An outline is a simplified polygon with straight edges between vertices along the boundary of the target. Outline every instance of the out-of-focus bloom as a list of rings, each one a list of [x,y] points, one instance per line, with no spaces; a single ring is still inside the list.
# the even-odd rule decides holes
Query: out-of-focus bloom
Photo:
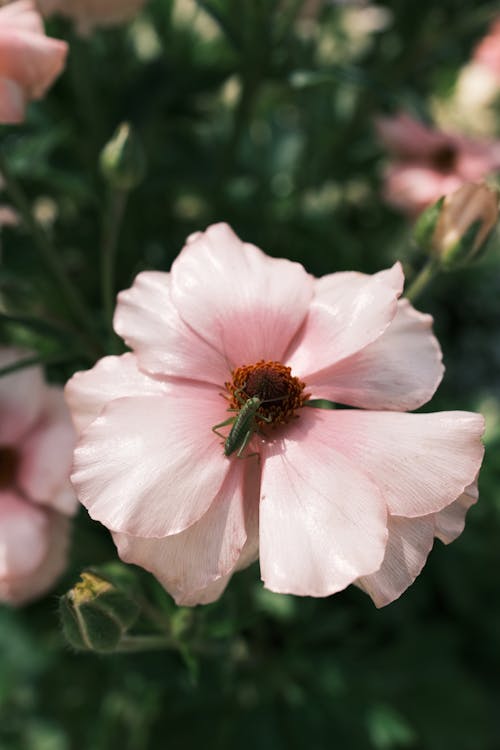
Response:
[[[75,454],[74,487],[92,517],[111,529],[121,558],[151,570],[179,603],[189,605],[212,601],[220,595],[232,573],[260,557],[261,574],[267,589],[301,595],[326,596],[357,582],[380,606],[397,598],[421,570],[436,535],[447,542],[461,534],[466,510],[476,499],[475,481],[482,458],[483,417],[470,413],[406,414],[429,400],[442,378],[441,350],[431,331],[431,318],[414,310],[406,300],[398,301],[404,283],[400,264],[376,274],[335,273],[316,280],[299,264],[266,256],[255,246],[241,242],[228,226],[220,223],[190,237],[169,273],[143,272],[118,299],[114,327],[134,352],[101,359],[92,370],[75,374],[66,387],[66,395],[80,439]],[[223,442],[212,430],[254,396],[260,399],[258,430],[242,454],[246,460],[225,453]],[[326,410],[307,407],[308,400],[319,398],[349,405],[355,409]]]
[[[403,113],[393,117],[379,118],[376,124],[379,138],[393,156],[395,161],[386,170],[384,194],[388,202],[412,215],[416,215],[443,196],[456,190],[465,182],[477,182],[500,168],[500,141],[480,140],[432,129]]]
[[[498,18],[491,26],[486,36],[481,41],[476,48],[473,55],[473,61],[489,69],[496,77],[498,84],[500,84],[500,18]]]
[[[146,0],[37,0],[43,15],[62,14],[73,20],[77,25],[78,31],[82,34],[88,34],[97,26],[111,26],[120,24],[129,20],[144,6]]]
[[[476,257],[485,243],[498,220],[498,193],[484,184],[476,184],[466,183],[458,189],[444,198],[433,233],[430,239],[430,251],[439,258],[445,267],[453,267],[469,261]]]
[[[0,123],[18,123],[24,120],[27,101],[42,98],[48,89],[64,68],[67,54],[67,44],[63,41],[50,38],[45,35],[41,17],[32,0],[17,0],[13,3],[0,8]]]
[[[487,34],[477,46],[470,62],[460,70],[452,96],[445,99],[435,98],[433,109],[438,121],[446,127],[456,127],[481,136],[495,134],[498,130],[498,116],[496,105],[500,97],[500,19],[497,19],[491,26]]]
[[[14,226],[18,225],[19,221],[19,217],[16,211],[9,206],[0,204],[0,230],[2,226]]]
[[[75,442],[74,430],[60,388],[46,386],[40,368],[32,367],[0,377],[0,602],[21,604],[45,593],[53,584],[65,567],[69,535],[69,518],[76,510],[76,499],[69,481],[72,453]],[[23,357],[23,352],[8,348],[0,349],[0,367],[6,367]]]

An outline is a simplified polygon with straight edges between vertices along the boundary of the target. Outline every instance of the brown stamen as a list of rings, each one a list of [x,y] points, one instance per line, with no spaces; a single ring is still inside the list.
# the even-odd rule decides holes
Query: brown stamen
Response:
[[[445,144],[435,149],[431,156],[431,163],[436,169],[442,172],[452,172],[455,167],[457,155],[457,148],[452,144]]]
[[[258,397],[262,402],[256,417],[259,426],[285,424],[297,416],[296,411],[303,406],[309,395],[304,393],[305,383],[291,374],[291,369],[278,362],[262,360],[252,365],[248,365],[237,368],[232,372],[232,381],[224,383],[229,395],[230,408],[239,410],[245,401],[253,397]],[[259,415],[265,417],[259,421]]]

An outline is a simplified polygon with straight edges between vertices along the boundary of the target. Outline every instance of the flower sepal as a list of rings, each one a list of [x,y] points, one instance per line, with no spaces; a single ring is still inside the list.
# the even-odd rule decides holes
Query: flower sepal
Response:
[[[140,608],[123,576],[119,574],[112,579],[109,575],[105,577],[95,570],[82,571],[80,580],[69,592],[60,599],[59,609],[62,627],[66,638],[70,645],[77,650],[92,651],[100,653],[107,653],[120,650],[120,646],[129,629],[138,619]]]

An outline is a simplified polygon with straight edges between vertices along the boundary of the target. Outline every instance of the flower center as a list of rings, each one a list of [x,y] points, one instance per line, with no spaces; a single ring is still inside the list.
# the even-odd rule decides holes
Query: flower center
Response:
[[[18,452],[14,448],[7,446],[0,446],[0,489],[5,489],[11,487],[14,483],[19,460]]]
[[[304,393],[305,383],[291,374],[291,369],[278,362],[262,360],[252,365],[246,365],[235,369],[232,373],[232,381],[224,383],[229,395],[230,408],[239,410],[248,399],[256,397],[262,402],[256,414],[256,420],[260,428],[266,425],[275,426],[288,423],[291,419],[296,417],[296,411],[303,406],[309,395]]]
[[[457,150],[455,146],[451,144],[447,144],[437,148],[431,155],[431,161],[433,166],[438,170],[442,172],[450,172],[454,170],[457,156]]]

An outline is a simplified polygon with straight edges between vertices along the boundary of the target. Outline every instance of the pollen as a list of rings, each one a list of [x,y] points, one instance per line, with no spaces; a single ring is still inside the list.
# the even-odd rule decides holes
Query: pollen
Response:
[[[309,397],[304,391],[306,384],[291,374],[291,368],[278,362],[261,360],[257,363],[236,368],[232,373],[232,381],[224,383],[230,400],[229,408],[239,410],[245,401],[253,397],[257,397],[263,402],[257,413],[256,419],[260,427],[286,424],[292,419],[298,417],[297,412]]]

